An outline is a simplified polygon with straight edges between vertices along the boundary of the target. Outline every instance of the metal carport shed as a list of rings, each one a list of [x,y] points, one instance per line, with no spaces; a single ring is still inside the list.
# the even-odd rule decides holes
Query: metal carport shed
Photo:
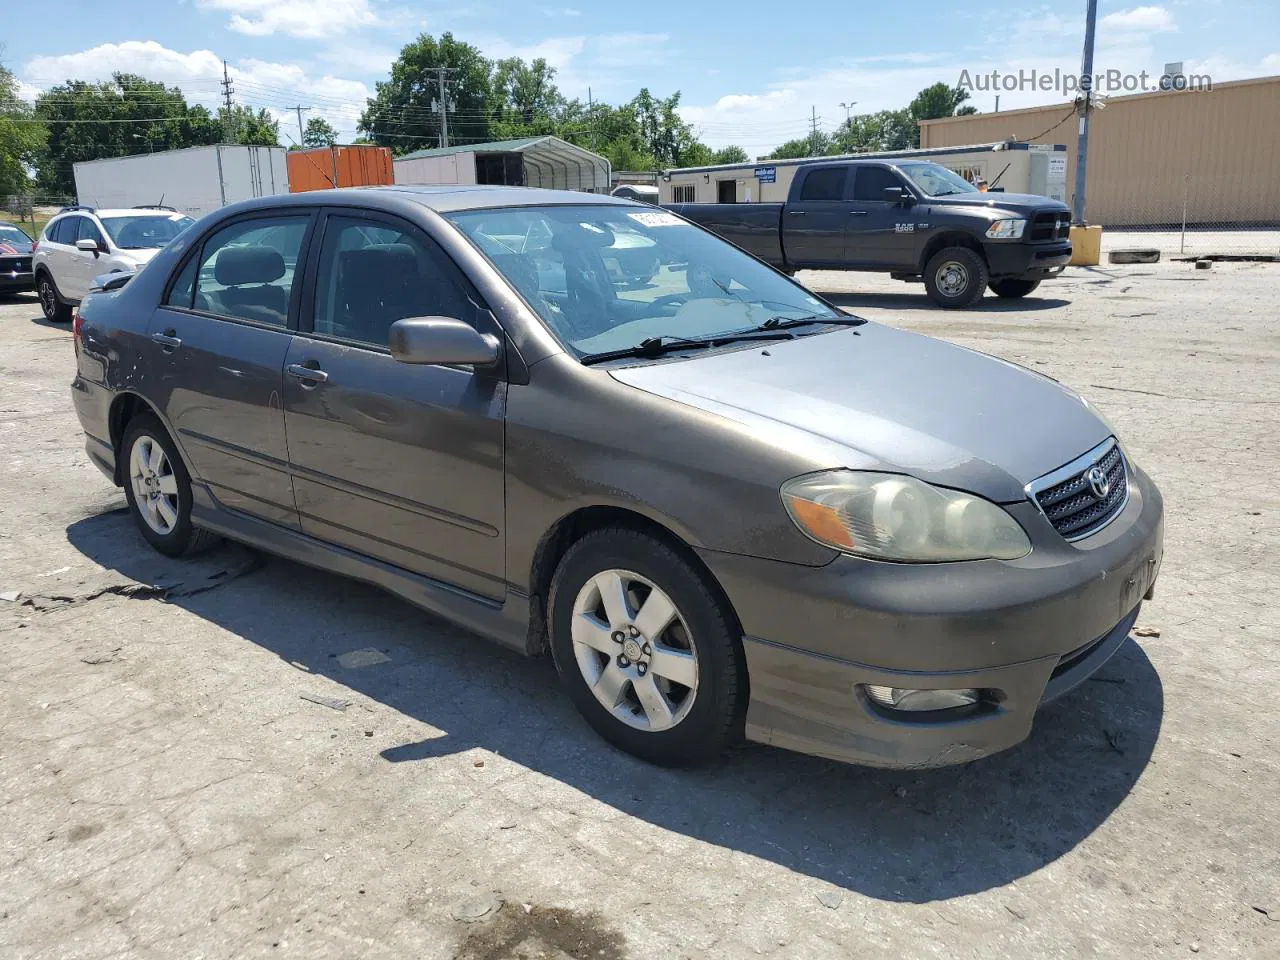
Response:
[[[470,184],[510,185],[571,190],[607,194],[611,187],[611,168],[607,159],[554,136],[547,136],[421,150],[394,159],[395,183],[403,185]]]

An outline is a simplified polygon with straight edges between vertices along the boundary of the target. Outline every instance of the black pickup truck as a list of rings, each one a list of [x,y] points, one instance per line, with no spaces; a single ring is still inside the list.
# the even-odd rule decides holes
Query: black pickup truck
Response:
[[[788,274],[804,268],[889,272],[896,280],[923,281],[931,299],[940,306],[958,308],[976,304],[988,287],[1000,297],[1017,298],[1032,293],[1043,279],[1058,275],[1071,258],[1070,213],[1065,204],[1046,197],[979,190],[949,169],[927,161],[844,160],[806,164],[797,169],[786,203],[669,204],[666,208],[714,232]]]

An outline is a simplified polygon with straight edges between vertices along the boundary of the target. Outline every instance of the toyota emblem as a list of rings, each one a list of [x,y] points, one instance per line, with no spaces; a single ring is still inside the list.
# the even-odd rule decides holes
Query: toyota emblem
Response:
[[[1086,477],[1093,495],[1099,500],[1105,499],[1110,491],[1110,482],[1105,471],[1099,466],[1095,465],[1087,471]]]

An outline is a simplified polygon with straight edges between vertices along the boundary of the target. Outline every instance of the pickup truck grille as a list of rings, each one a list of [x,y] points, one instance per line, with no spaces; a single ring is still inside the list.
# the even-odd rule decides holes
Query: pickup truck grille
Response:
[[[1059,474],[1052,474],[1030,485],[1036,504],[1055,529],[1068,540],[1078,540],[1095,533],[1114,519],[1127,503],[1129,490],[1126,464],[1119,446],[1112,439],[1094,456],[1062,478]],[[1096,486],[1093,479],[1101,479]]]
[[[0,273],[27,273],[31,272],[31,257],[12,257],[0,256]]]
[[[1070,228],[1070,214],[1065,212],[1046,212],[1034,215],[1031,225],[1029,240],[1033,242],[1049,241],[1068,238]]]

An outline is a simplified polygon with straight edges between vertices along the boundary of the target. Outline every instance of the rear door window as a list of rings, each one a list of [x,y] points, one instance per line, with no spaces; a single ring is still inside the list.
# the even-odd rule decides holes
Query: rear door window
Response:
[[[848,172],[848,167],[832,167],[809,171],[801,187],[800,201],[839,201],[843,199]]]
[[[282,327],[288,324],[289,308],[299,271],[299,258],[310,215],[256,218],[235,223],[216,232],[205,242],[195,283],[194,309],[227,317]],[[180,281],[174,288],[173,295],[182,296]]]
[[[70,245],[74,245],[78,234],[79,222],[82,218],[78,216],[70,216],[57,221],[50,229],[49,239],[55,243]]]

